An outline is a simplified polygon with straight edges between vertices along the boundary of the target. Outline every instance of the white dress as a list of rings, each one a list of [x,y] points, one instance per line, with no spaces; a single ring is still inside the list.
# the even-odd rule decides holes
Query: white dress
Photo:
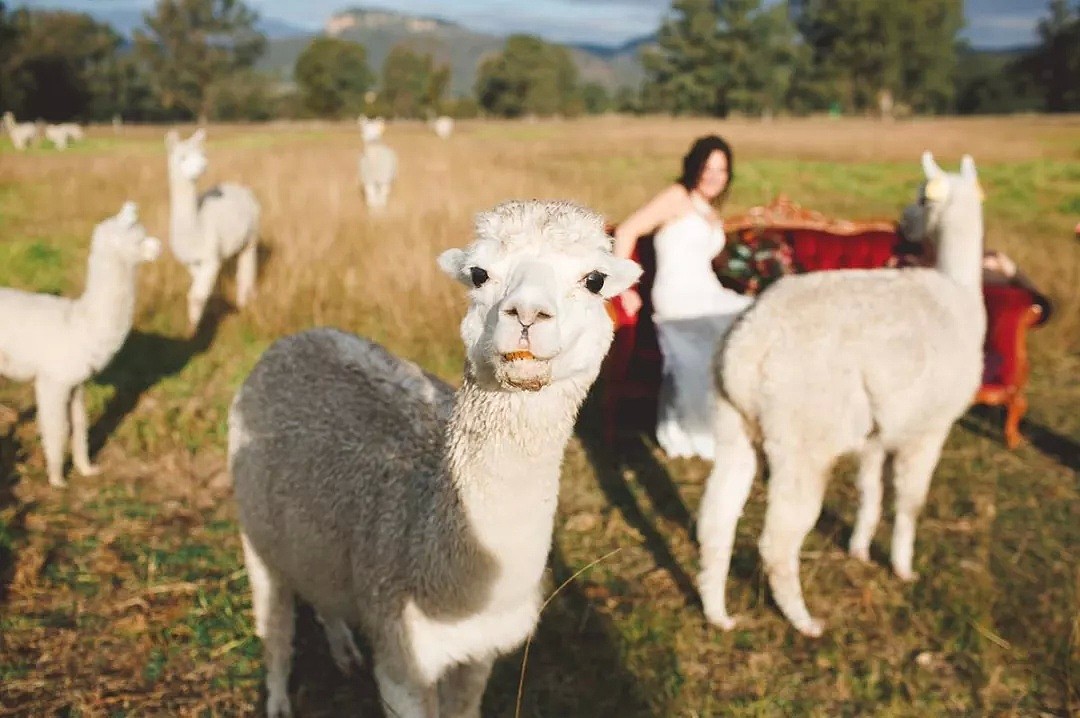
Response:
[[[661,227],[655,234],[656,274],[652,290],[653,316],[663,360],[663,369],[658,408],[657,439],[664,451],[671,457],[698,456],[713,460],[715,451],[712,427],[713,399],[712,357],[719,340],[736,318],[753,300],[721,286],[710,263],[726,243],[722,225],[709,219],[709,211],[705,203],[692,195],[695,209]]]

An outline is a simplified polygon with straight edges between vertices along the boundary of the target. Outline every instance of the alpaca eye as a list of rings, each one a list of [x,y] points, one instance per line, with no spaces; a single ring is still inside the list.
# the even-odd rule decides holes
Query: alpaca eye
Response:
[[[478,288],[484,284],[488,280],[489,276],[486,270],[475,266],[470,268],[470,277],[474,287]]]
[[[584,279],[584,283],[587,290],[594,294],[599,294],[603,287],[606,277],[606,275],[598,271],[591,271]]]

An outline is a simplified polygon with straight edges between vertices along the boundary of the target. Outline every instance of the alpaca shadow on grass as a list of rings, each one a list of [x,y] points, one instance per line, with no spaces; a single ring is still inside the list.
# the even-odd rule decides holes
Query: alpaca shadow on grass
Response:
[[[593,718],[597,716],[645,717],[653,715],[641,682],[622,665],[614,631],[608,618],[594,609],[582,590],[580,577],[561,591],[542,612],[526,661],[521,716],[557,716],[569,718]],[[346,714],[366,718],[394,718],[383,710],[372,671],[369,649],[358,633],[357,644],[364,657],[364,666],[353,666],[351,674],[344,677],[333,663],[323,629],[310,607],[300,604],[297,614],[290,696],[295,715],[307,718],[329,718]],[[514,716],[525,647],[497,659],[484,695],[482,716]],[[552,579],[550,591],[573,575],[556,546],[551,557]],[[267,700],[264,682],[258,697],[260,716]],[[664,659],[673,663],[673,655]]]
[[[18,427],[33,417],[34,409],[28,409],[18,413],[11,425],[0,436],[0,513],[9,507],[17,507],[9,521],[0,520],[0,606],[6,602],[11,583],[14,578],[15,560],[14,543],[24,537],[26,533],[25,519],[36,504],[32,502],[20,503],[14,492],[18,479],[16,464],[21,459],[22,447],[16,435]]]
[[[1022,438],[1037,450],[1066,468],[1080,473],[1080,443],[1045,426],[1025,418],[1020,421],[1020,431]],[[965,430],[982,437],[991,439],[1004,447],[1004,407],[974,405],[958,422]]]
[[[683,528],[696,542],[694,523],[675,485],[666,469],[658,463],[639,435],[625,439],[615,447],[607,447],[599,432],[600,421],[598,392],[591,392],[579,418],[576,433],[596,474],[598,482],[609,503],[620,511],[628,523],[644,537],[646,546],[654,558],[656,565],[668,573],[682,594],[688,606],[701,607],[700,599],[693,581],[676,560],[663,536],[645,515],[623,477],[624,468],[633,467],[637,480],[645,490],[655,510],[659,515]]]
[[[126,416],[135,408],[143,394],[164,379],[180,372],[195,357],[205,352],[211,345],[222,318],[235,310],[220,297],[213,297],[208,304],[202,322],[191,337],[174,337],[134,330],[130,333],[123,346],[103,372],[94,379],[95,383],[114,386],[115,394],[89,432],[90,455],[96,455]]]

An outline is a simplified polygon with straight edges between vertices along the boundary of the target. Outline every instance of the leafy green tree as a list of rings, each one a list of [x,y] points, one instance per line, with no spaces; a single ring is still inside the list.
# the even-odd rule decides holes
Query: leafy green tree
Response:
[[[309,112],[319,116],[340,116],[357,113],[364,108],[364,96],[374,82],[374,77],[368,66],[365,48],[358,43],[336,38],[320,37],[313,40],[299,57],[294,72],[295,79],[300,88],[302,105]]]
[[[655,48],[643,52],[642,60],[647,76],[642,92],[642,100],[646,110],[665,111],[675,114],[721,114],[722,108],[717,63],[717,31],[719,20],[716,0],[673,0],[671,13],[659,29]]]
[[[121,37],[108,25],[96,22],[89,15],[64,11],[21,11],[0,21],[0,34],[6,36],[0,56],[0,68],[5,106],[26,117],[57,121],[74,119],[89,120],[106,118],[115,110],[118,100],[115,90],[119,76]]]
[[[549,44],[538,38],[526,35],[509,36],[502,52],[484,61],[479,68],[475,86],[477,101],[487,112],[506,117],[516,117],[529,114],[544,116],[559,114],[573,115],[581,109],[577,69],[566,48]]]
[[[760,0],[674,0],[672,13],[660,29],[656,47],[642,56],[648,77],[642,93],[646,108],[681,114],[706,114],[724,116],[731,112],[754,114],[779,111],[786,106],[797,63],[806,54],[796,39],[796,29],[788,18],[786,4],[763,8]]]
[[[1080,2],[1074,11],[1069,10],[1066,0],[1052,0],[1049,4],[1049,15],[1040,21],[1038,28],[1040,42],[1036,49],[1021,61],[1019,69],[1033,79],[1043,91],[1046,109],[1052,112],[1080,111]]]
[[[254,27],[258,15],[240,0],[157,0],[155,8],[144,15],[146,29],[135,33],[135,52],[149,74],[154,91],[164,109],[188,116],[208,117],[214,101],[212,94],[220,81],[233,73],[250,68],[263,50],[265,39]]]
[[[390,114],[396,117],[421,118],[431,113],[441,111],[442,102],[450,81],[450,68],[445,65],[436,67],[432,55],[416,53],[401,44],[391,50],[383,65],[380,98],[387,107]]]
[[[602,114],[608,111],[612,108],[612,99],[610,94],[604,86],[596,82],[590,82],[583,85],[581,89],[581,99],[586,113],[591,114]]]
[[[943,112],[950,109],[954,98],[957,61],[957,37],[963,21],[963,0],[906,0],[900,3],[889,0],[790,0],[798,27],[809,49],[812,67],[804,79],[803,87],[814,87],[820,103],[827,104],[838,100],[847,111],[861,111],[876,108],[879,94],[886,91],[897,101],[923,112]]]

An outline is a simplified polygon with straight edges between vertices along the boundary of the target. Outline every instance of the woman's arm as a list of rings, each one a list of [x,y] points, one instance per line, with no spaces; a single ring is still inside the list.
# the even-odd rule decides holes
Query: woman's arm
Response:
[[[687,191],[680,185],[673,185],[663,191],[638,210],[632,214],[617,227],[614,236],[613,252],[617,257],[630,258],[640,237],[654,231],[660,226],[675,217],[688,199]],[[630,316],[635,316],[643,305],[643,301],[635,288],[631,287],[620,294],[618,298],[624,312]]]
[[[687,198],[687,193],[681,185],[673,185],[657,195],[645,205],[636,211],[619,224],[615,231],[613,252],[617,257],[630,258],[637,241],[640,237],[648,234],[675,217]]]

